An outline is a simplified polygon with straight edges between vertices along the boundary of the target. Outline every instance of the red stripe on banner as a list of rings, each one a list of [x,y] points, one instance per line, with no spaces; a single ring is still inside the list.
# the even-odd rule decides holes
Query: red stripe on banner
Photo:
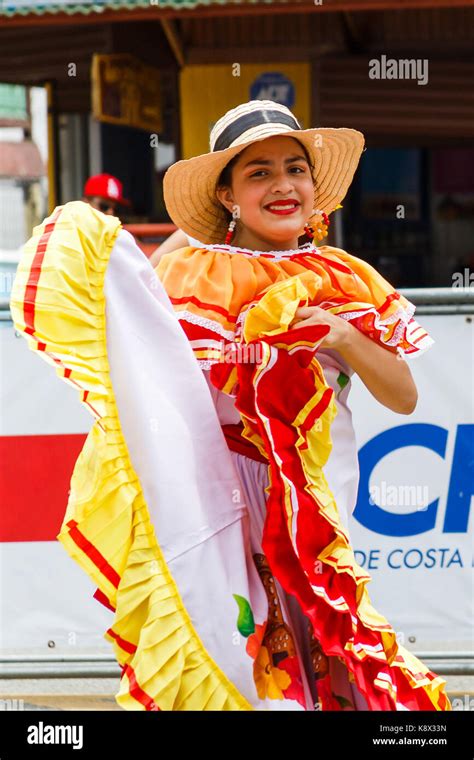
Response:
[[[75,463],[84,444],[86,434],[60,434],[56,435],[0,436],[0,458],[2,462],[0,481],[0,502],[3,506],[0,524],[0,542],[54,541],[60,529],[66,510],[71,478]]]
[[[109,581],[117,588],[118,588],[121,579],[116,570],[109,564],[105,558],[99,551],[86,537],[79,529],[75,520],[70,520],[67,524],[69,530],[69,534],[76,544],[89,558]]]
[[[35,304],[39,279],[41,272],[42,264],[49,240],[62,209],[58,209],[49,223],[45,225],[44,231],[40,238],[32,263],[27,284],[25,289],[24,302],[24,319],[26,327],[25,332],[32,335],[35,331]]]
[[[123,670],[122,677],[125,672],[129,680],[131,696],[144,705],[147,711],[160,711],[160,709],[149,695],[138,685],[133,668],[127,664]]]

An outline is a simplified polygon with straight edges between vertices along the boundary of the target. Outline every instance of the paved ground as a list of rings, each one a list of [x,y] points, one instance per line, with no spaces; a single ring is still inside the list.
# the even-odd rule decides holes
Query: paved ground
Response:
[[[119,678],[61,678],[51,679],[0,679],[0,709],[49,710],[122,710],[113,697],[119,688]],[[474,676],[466,677],[446,676],[449,696],[455,709],[469,710],[474,711]]]

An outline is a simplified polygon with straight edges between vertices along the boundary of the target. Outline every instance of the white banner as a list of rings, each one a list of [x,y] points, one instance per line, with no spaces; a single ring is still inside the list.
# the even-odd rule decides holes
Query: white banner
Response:
[[[397,415],[377,402],[354,374],[351,400],[359,451],[360,475],[358,504],[349,524],[357,562],[373,576],[368,589],[375,608],[388,619],[398,634],[399,642],[412,651],[467,649],[472,648],[473,612],[471,501],[474,490],[473,350],[471,318],[464,315],[423,315],[418,318],[436,343],[433,348],[409,364],[420,394],[417,407],[412,416]],[[0,448],[3,462],[1,487],[2,519],[0,527],[1,606],[0,653],[112,653],[103,636],[114,615],[94,598],[95,586],[55,539],[66,507],[69,479],[82,444],[93,420],[78,400],[76,391],[59,380],[52,369],[29,350],[24,339],[16,336],[11,322],[0,322],[0,352],[2,364]],[[58,488],[42,488],[42,481],[54,471]]]
[[[472,502],[474,490],[474,398],[472,317],[464,314],[419,316],[419,321],[435,341],[434,347],[408,364],[418,387],[418,405],[411,416],[397,415],[375,401],[357,376],[353,376],[352,407],[359,455],[360,475],[357,505],[351,520],[351,536],[358,563],[370,572],[373,580],[368,589],[375,607],[388,618],[397,632],[399,642],[414,651],[431,650],[473,649]]]

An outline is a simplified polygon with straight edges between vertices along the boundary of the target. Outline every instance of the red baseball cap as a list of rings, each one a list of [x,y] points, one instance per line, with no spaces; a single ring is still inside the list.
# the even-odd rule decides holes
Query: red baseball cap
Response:
[[[89,177],[85,184],[83,192],[83,196],[99,196],[125,206],[130,206],[131,202],[123,197],[123,185],[121,181],[112,175],[103,173]]]

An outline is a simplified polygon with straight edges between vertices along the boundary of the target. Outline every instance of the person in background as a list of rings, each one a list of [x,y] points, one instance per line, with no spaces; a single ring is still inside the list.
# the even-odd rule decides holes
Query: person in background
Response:
[[[108,215],[118,216],[120,206],[125,207],[131,207],[131,202],[123,197],[123,185],[121,181],[112,175],[104,173],[92,176],[88,178],[84,186],[83,195],[82,200],[88,203],[94,208]]]

